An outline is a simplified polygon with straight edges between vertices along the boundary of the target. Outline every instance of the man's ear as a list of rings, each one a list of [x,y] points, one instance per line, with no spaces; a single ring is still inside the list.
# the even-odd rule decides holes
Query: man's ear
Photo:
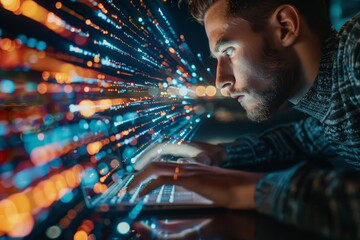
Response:
[[[296,40],[299,35],[300,29],[300,14],[297,9],[290,5],[281,5],[275,10],[270,19],[271,23],[275,28],[275,32],[277,41],[284,47],[288,47],[292,45]]]

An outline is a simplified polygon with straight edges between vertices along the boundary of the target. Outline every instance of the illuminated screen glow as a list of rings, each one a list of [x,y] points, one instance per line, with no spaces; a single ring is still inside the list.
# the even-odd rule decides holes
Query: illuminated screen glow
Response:
[[[66,0],[62,1],[44,0],[0,0],[0,198],[0,236],[27,237],[35,228],[37,222],[44,221],[54,209],[66,209],[58,223],[49,227],[46,231],[48,238],[58,238],[84,208],[84,202],[79,200],[81,183],[93,187],[92,192],[99,193],[105,192],[110,181],[115,181],[129,171],[133,171],[134,156],[153,143],[163,141],[178,145],[192,137],[202,120],[211,115],[198,101],[203,98],[209,99],[217,95],[216,89],[208,87],[213,77],[210,70],[202,60],[201,54],[191,52],[184,36],[175,31],[169,5],[175,1],[160,1]],[[94,224],[89,220],[84,220],[72,237],[78,239],[90,237]],[[79,201],[75,208],[66,208],[72,201]],[[127,232],[127,226],[119,225],[119,232]]]

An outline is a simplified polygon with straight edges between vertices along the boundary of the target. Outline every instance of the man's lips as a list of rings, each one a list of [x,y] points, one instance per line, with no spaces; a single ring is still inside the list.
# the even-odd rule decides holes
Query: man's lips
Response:
[[[242,95],[231,95],[232,98],[235,99],[240,103],[241,103],[242,99],[246,96]]]

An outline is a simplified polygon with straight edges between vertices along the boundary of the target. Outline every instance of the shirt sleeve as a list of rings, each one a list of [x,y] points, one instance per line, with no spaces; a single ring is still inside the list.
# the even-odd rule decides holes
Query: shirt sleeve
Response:
[[[251,135],[242,136],[233,143],[223,144],[221,145],[225,147],[227,154],[227,160],[223,167],[234,168],[241,168],[255,166],[261,166],[262,170],[266,170],[265,166],[271,166],[275,165],[282,166],[289,166],[305,159],[319,159],[321,154],[325,153],[329,147],[329,145],[323,134],[323,130],[321,124],[315,119],[309,118],[300,122],[282,126],[270,130],[259,136]]]
[[[330,236],[334,238],[349,239],[360,239],[360,178],[360,172],[353,170],[332,170],[316,169],[309,163],[302,163],[286,171],[270,173],[257,183],[255,195],[256,207],[259,212],[269,215],[283,222],[296,225],[297,227],[319,233],[324,236]]]

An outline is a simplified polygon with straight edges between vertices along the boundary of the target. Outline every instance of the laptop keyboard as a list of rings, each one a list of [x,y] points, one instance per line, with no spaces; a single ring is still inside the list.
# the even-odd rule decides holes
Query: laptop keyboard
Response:
[[[130,203],[130,204],[138,202],[140,199],[138,196],[140,191],[146,186],[146,184],[142,184],[137,187],[132,194],[126,192],[127,186],[130,184],[134,177],[134,175],[129,175],[124,181],[116,183],[108,189],[108,191],[100,198],[100,203],[109,204]],[[191,201],[193,197],[190,192],[176,192],[176,185],[164,185],[154,190],[150,193],[143,197],[144,204],[150,204],[173,203],[176,201]]]

